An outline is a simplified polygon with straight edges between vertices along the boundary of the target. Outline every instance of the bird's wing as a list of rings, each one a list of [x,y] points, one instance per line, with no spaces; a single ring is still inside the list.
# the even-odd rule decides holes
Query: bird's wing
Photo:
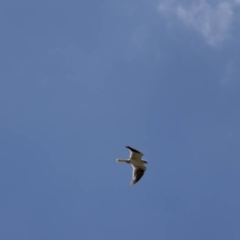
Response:
[[[130,157],[128,158],[132,159],[141,160],[141,158],[143,155],[144,154],[135,149],[128,146],[125,147],[128,148],[130,151]]]
[[[129,184],[133,185],[135,184],[141,179],[145,172],[146,168],[144,165],[143,168],[133,166],[132,182]]]

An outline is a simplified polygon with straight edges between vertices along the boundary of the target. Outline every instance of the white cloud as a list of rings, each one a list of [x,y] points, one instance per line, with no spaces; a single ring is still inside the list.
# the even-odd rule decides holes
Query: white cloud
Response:
[[[229,36],[229,32],[232,23],[234,19],[234,7],[239,4],[240,4],[240,0],[225,0],[227,1],[220,0],[214,5],[205,0],[200,0],[190,4],[180,4],[173,0],[170,4],[166,2],[162,2],[159,6],[159,11],[166,16],[173,14],[179,18],[186,26],[194,29],[202,35],[205,39],[207,43],[214,46],[220,43]]]

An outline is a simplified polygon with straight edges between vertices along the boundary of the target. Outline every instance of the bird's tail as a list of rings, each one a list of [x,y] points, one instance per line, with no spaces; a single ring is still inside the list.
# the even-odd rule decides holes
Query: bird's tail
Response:
[[[117,162],[128,163],[130,163],[130,161],[128,160],[121,159],[117,159]]]

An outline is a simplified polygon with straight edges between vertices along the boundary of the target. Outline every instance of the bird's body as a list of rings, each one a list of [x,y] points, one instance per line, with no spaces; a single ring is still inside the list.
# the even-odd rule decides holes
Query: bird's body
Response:
[[[148,162],[142,159],[143,153],[139,152],[139,151],[128,146],[126,146],[130,151],[130,157],[128,160],[122,159],[117,159],[117,162],[127,163],[132,165],[133,169],[132,180],[133,181],[129,184],[133,185],[137,183],[141,178],[144,174],[146,170],[146,166],[143,164],[145,164]]]

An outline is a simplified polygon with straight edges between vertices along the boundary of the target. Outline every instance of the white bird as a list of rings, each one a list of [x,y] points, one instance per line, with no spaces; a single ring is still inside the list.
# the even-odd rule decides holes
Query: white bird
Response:
[[[133,185],[137,183],[142,177],[144,174],[146,170],[146,166],[143,164],[147,164],[148,162],[142,159],[143,153],[139,152],[139,151],[128,146],[126,146],[130,151],[130,156],[128,160],[122,159],[117,159],[117,162],[127,163],[132,165],[133,169],[132,178],[132,180],[130,184]]]

